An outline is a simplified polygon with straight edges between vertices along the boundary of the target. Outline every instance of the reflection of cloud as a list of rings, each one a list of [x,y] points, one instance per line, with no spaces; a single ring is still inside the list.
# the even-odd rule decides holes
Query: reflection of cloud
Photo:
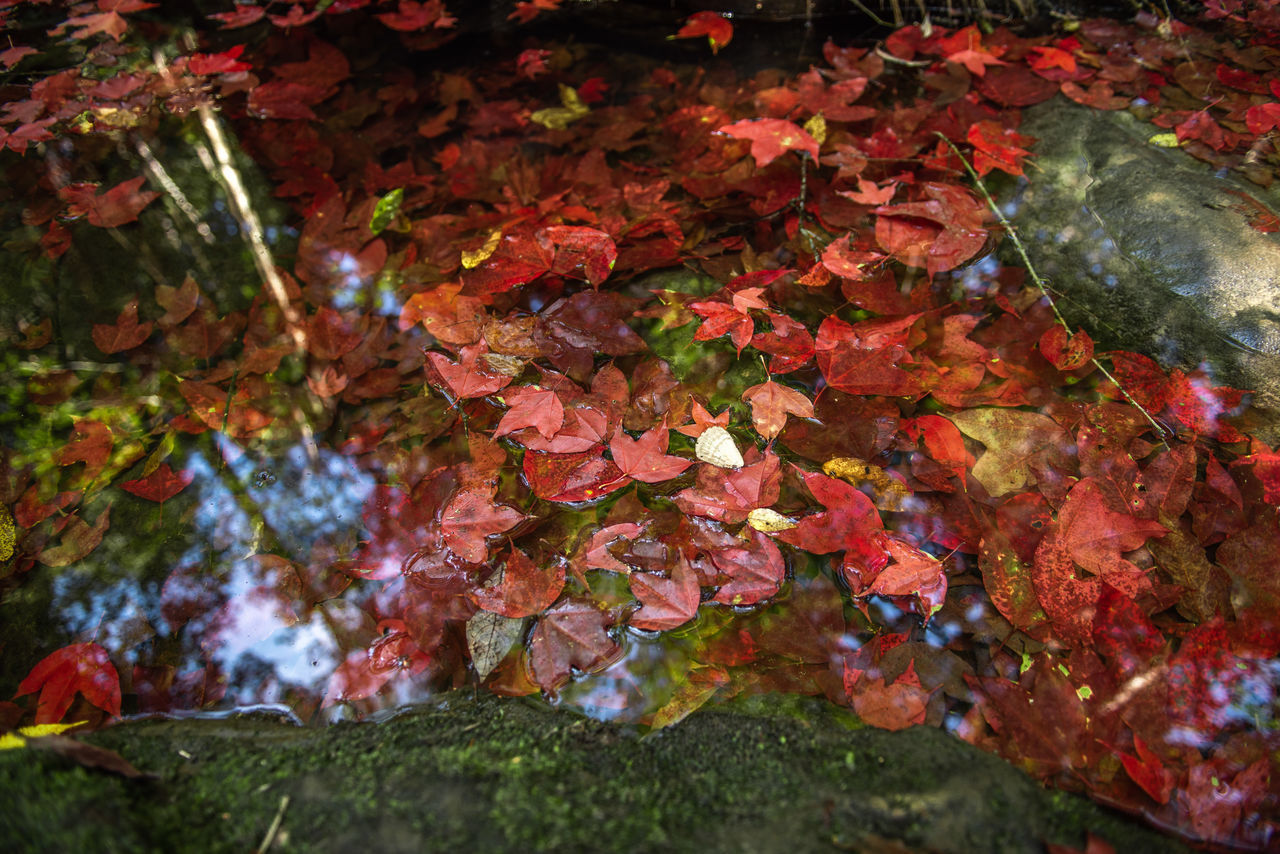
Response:
[[[193,453],[186,466],[196,474],[200,511],[194,519],[195,543],[182,561],[223,570],[217,581],[219,609],[185,629],[186,638],[199,638],[206,657],[230,674],[247,667],[257,673],[269,671],[273,678],[258,683],[274,694],[285,684],[318,692],[346,652],[329,623],[318,610],[307,616],[313,593],[307,582],[330,571],[325,549],[313,549],[319,543],[341,542],[360,528],[360,509],[373,487],[373,477],[359,468],[353,459],[323,448],[312,458],[300,443],[288,446],[276,457],[266,460],[252,458],[224,436],[218,440],[229,477],[202,455]],[[264,702],[270,698],[237,696],[236,702]],[[325,566],[310,566],[310,561],[323,562]]]

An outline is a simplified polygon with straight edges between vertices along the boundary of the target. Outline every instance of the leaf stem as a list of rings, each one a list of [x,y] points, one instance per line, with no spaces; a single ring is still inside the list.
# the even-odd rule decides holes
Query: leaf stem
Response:
[[[1073,331],[1061,313],[1045,283],[1036,270],[1017,231],[990,194],[981,178],[969,161],[953,142],[941,132],[934,132],[945,143],[961,162],[983,198],[1012,242],[1028,273],[1053,312],[1058,322],[1070,335]],[[1148,410],[1132,397],[1120,382],[1094,356],[1089,360],[1104,378],[1115,386],[1129,403],[1139,410],[1153,427],[1167,449],[1166,437],[1170,431],[1156,420]]]

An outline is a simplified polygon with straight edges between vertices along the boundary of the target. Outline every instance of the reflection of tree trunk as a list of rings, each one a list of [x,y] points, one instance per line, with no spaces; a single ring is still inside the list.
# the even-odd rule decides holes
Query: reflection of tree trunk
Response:
[[[322,851],[377,850],[408,851],[540,850],[707,851],[1041,851],[1046,841],[1077,849],[1090,831],[1130,854],[1181,852],[1182,846],[1073,795],[1044,790],[1020,771],[930,726],[898,732],[847,728],[848,714],[819,702],[758,698],[752,711],[702,711],[650,737],[637,738],[636,731],[521,702],[485,696],[474,702],[461,690],[433,708],[408,712],[384,723],[311,729],[257,716],[128,723],[88,736],[86,740],[116,751],[139,770],[160,776],[158,785],[80,769],[42,750],[0,751],[0,775],[8,795],[4,826],[9,839],[22,839],[30,850],[103,850],[107,838],[113,850],[245,851],[259,844],[277,816],[292,848]]]

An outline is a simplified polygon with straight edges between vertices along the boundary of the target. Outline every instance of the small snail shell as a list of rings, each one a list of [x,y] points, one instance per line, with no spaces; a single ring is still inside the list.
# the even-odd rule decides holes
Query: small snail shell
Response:
[[[758,531],[769,533],[787,530],[797,527],[797,523],[785,516],[770,508],[755,508],[748,513],[747,522],[750,527]]]
[[[695,454],[699,460],[721,468],[737,469],[743,466],[744,460],[730,433],[721,426],[710,426],[698,437],[695,447]]]

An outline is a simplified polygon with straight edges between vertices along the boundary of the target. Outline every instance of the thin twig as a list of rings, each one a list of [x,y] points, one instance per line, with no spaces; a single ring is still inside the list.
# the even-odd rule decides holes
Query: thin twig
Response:
[[[1061,313],[1044,281],[1037,272],[1016,230],[991,196],[983,181],[969,161],[951,140],[940,132],[935,131],[936,135],[944,141],[961,162],[989,207],[1011,240],[1029,275],[1048,303],[1059,324],[1071,335],[1073,331]],[[1128,402],[1140,411],[1155,429],[1166,449],[1165,438],[1170,431],[1158,422],[1147,409],[1134,399],[1119,381],[1093,356],[1090,361],[1106,379],[1114,385]]]
[[[284,815],[290,801],[289,795],[282,795],[279,806],[274,818],[258,848],[258,854],[266,854],[274,843],[282,824]]]

